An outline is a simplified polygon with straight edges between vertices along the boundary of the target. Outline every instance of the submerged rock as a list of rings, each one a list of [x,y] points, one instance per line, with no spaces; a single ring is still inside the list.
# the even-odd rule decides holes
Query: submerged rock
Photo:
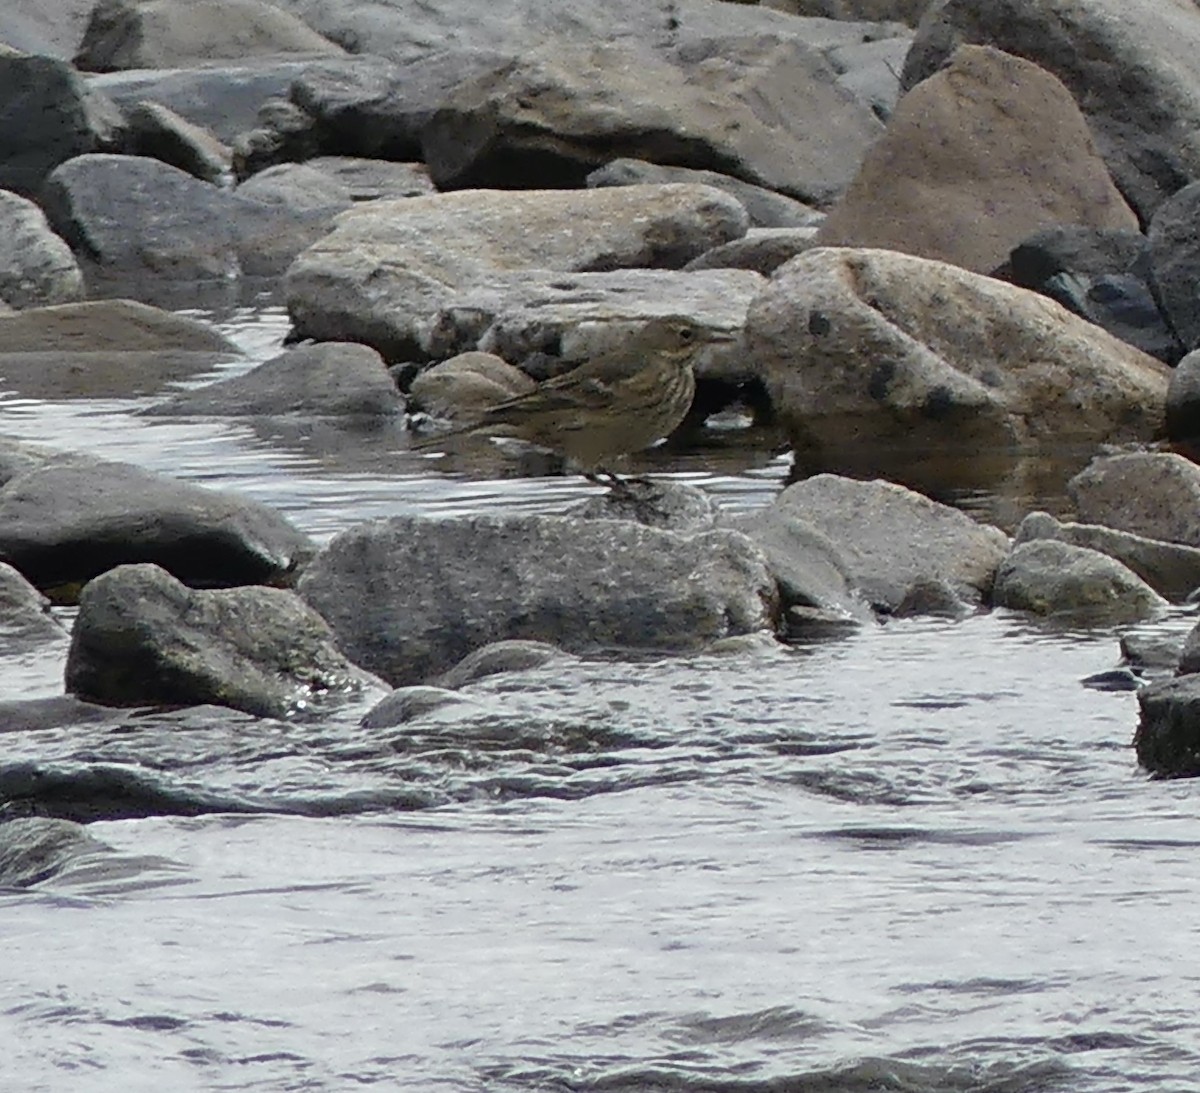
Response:
[[[1161,777],[1200,777],[1200,675],[1188,675],[1176,679],[1154,683],[1137,692],[1141,717],[1133,740],[1139,763],[1151,773]]]
[[[324,621],[295,594],[281,589],[257,587],[203,591],[191,590],[156,565],[119,566],[90,582],[83,590],[66,669],[66,689],[82,698],[110,705],[222,705],[260,716],[287,718],[336,693],[355,693],[381,684],[354,666],[338,651],[334,635]]]

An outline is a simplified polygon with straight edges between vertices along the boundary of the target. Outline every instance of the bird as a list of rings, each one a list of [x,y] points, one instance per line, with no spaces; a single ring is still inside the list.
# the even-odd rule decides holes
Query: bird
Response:
[[[688,318],[675,316],[652,319],[628,342],[598,354],[571,371],[545,381],[531,391],[498,403],[464,426],[417,440],[413,449],[433,448],[452,438],[469,435],[504,435],[557,451],[579,467],[588,480],[621,489],[626,482],[608,468],[614,458],[647,448],[680,425],[692,404],[696,385],[691,363],[697,352],[709,343],[732,340],[733,334],[705,327]]]

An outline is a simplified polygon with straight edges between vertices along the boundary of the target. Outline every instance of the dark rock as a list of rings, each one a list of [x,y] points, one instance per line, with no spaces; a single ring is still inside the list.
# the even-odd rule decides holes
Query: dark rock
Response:
[[[415,685],[395,689],[382,699],[361,718],[359,723],[364,729],[375,730],[398,727],[418,718],[423,718],[442,709],[450,708],[455,712],[461,712],[464,707],[476,707],[475,703],[455,691],[438,686]]]
[[[78,585],[122,563],[154,562],[192,585],[219,587],[257,582],[282,582],[314,551],[310,540],[267,506],[230,492],[209,489],[156,475],[126,464],[65,457],[15,477],[0,490],[0,556],[42,590]]]
[[[106,845],[89,835],[84,827],[72,821],[36,816],[14,818],[0,822],[0,890],[25,889],[61,876],[82,858],[107,850]]]
[[[892,611],[892,616],[898,618],[908,618],[922,616],[932,616],[953,619],[960,619],[972,613],[973,607],[963,601],[953,587],[940,578],[920,577],[910,585]]]
[[[336,537],[306,571],[299,586],[302,595],[330,622],[349,657],[397,685],[418,682],[445,671],[471,651],[495,641],[515,638],[550,642],[572,651],[621,648],[692,650],[717,638],[772,627],[776,612],[776,590],[760,552],[743,536],[723,530],[687,537],[627,522],[544,516],[508,517],[479,516],[451,521],[398,517],[352,528]]]
[[[144,100],[131,105],[124,112],[129,129],[128,148],[132,154],[153,158],[183,171],[205,182],[219,185],[232,173],[232,150],[209,130],[193,123],[162,104]]]
[[[1068,491],[1081,522],[1105,525],[1149,538],[1200,547],[1200,467],[1180,455],[1162,452],[1134,452],[1124,454],[1098,457],[1068,483]]]
[[[714,171],[666,166],[636,159],[627,158],[614,160],[588,174],[585,181],[589,188],[646,184],[693,183],[708,185],[729,193],[745,207],[752,227],[791,228],[810,226],[822,216],[813,208],[783,194]]]
[[[521,640],[506,640],[489,644],[470,653],[435,681],[440,688],[458,689],[478,680],[497,674],[524,671],[555,663],[565,663],[576,659],[558,647],[544,642]]]
[[[1151,684],[1138,692],[1140,719],[1134,738],[1134,745],[1140,764],[1154,775],[1161,777],[1192,777],[1200,775],[1200,676],[1188,675],[1178,679]]]
[[[83,282],[80,270],[70,249],[64,241],[52,232],[43,213],[34,203],[13,193],[0,190],[0,303],[18,309],[78,300],[83,296]]]
[[[1200,181],[1184,187],[1160,205],[1151,219],[1148,231],[1154,279],[1167,317],[1179,339],[1188,350],[1200,347],[1200,205]]]
[[[715,247],[695,258],[684,267],[687,272],[722,268],[751,270],[768,277],[781,265],[814,245],[817,226],[794,229],[752,229],[743,237]]]
[[[286,590],[260,587],[199,591],[187,588],[156,565],[120,566],[90,581],[83,591],[67,663],[66,682],[68,691],[88,700],[120,706],[216,704],[261,716],[287,718],[332,695],[356,693],[380,683],[351,665],[339,651],[328,625],[297,596]]]
[[[1200,626],[1196,626],[1188,635],[1181,650],[1177,670],[1179,676],[1200,673]]]
[[[111,708],[83,701],[71,695],[58,695],[52,697],[28,700],[0,701],[0,732],[33,732],[61,728],[68,728],[88,723],[117,720],[122,715]],[[63,630],[64,655],[70,636]]]
[[[947,68],[912,89],[898,104],[885,133],[871,148],[850,188],[818,230],[817,241],[822,245],[884,248],[945,261],[979,273],[988,273],[1007,259],[1011,249],[1039,228],[1065,222],[1136,231],[1139,223],[1118,192],[1094,147],[1085,121],[1069,92],[1056,78],[1031,63],[995,50],[971,46],[956,51]]]
[[[1136,691],[1144,685],[1145,681],[1136,669],[1126,668],[1117,668],[1090,675],[1080,681],[1082,685],[1091,689],[1108,692],[1125,692]]]
[[[76,156],[118,147],[123,137],[122,120],[118,110],[105,96],[88,87],[69,64],[47,57],[0,54],[0,183],[0,187],[36,199],[46,178],[60,164]]]
[[[1154,617],[1167,603],[1131,570],[1114,559],[1100,552],[1054,540],[1039,540],[1016,545],[997,570],[992,599],[993,605],[1045,615],[1068,614],[1102,626]]]
[[[1194,460],[1200,455],[1200,351],[1192,351],[1182,358],[1173,371],[1168,389],[1165,408],[1165,426],[1166,436],[1175,450]]]
[[[312,416],[389,416],[402,412],[405,405],[380,356],[373,350],[359,344],[330,342],[291,348],[245,374],[213,383],[200,389],[184,392],[144,411],[151,415],[200,415],[233,416],[300,414]]]
[[[1122,659],[1137,670],[1166,671],[1173,673],[1178,666],[1182,652],[1183,642],[1176,636],[1157,633],[1145,633],[1129,632],[1121,635],[1119,642]]]

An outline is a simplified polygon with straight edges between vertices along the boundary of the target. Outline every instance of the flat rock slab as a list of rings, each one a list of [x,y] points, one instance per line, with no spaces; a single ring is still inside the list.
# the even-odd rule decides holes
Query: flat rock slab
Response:
[[[155,562],[191,585],[219,587],[290,579],[298,565],[315,551],[311,541],[275,511],[248,498],[156,475],[130,465],[66,457],[14,477],[0,491],[0,558],[12,565],[37,587],[71,598],[70,590],[120,563]]]
[[[901,486],[882,481],[862,482],[824,473],[789,486],[775,501],[775,507],[822,533],[835,547],[850,588],[880,610],[892,611],[903,602],[914,585],[940,580],[966,602],[980,603],[989,594],[996,569],[1008,551],[1009,539],[1000,529],[977,523],[959,510],[943,505]]]
[[[218,704],[259,716],[285,718],[297,715],[313,703],[383,685],[348,662],[337,649],[333,634],[323,620],[296,595],[288,590],[260,587],[200,591],[188,588],[155,564],[118,566],[93,580],[83,589],[66,668],[66,689],[82,699],[123,706]]]
[[[729,531],[715,531],[689,537],[624,521],[542,516],[503,517],[478,516],[448,521],[401,517],[356,526],[336,537],[306,571],[297,588],[330,623],[349,658],[397,686],[423,681],[446,670],[478,647],[509,638],[544,641],[574,652],[626,649],[692,650],[720,637],[771,628],[777,612],[777,591],[762,555],[745,536]]]

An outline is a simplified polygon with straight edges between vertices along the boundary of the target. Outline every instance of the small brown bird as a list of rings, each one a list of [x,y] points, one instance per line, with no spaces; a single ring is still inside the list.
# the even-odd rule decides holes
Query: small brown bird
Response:
[[[691,359],[707,343],[732,340],[732,335],[707,328],[683,317],[670,317],[651,320],[631,341],[597,355],[568,373],[547,380],[531,392],[500,402],[466,425],[422,439],[411,446],[417,449],[434,447],[451,438],[464,435],[500,435],[514,437],[557,451],[581,467],[588,480],[599,481],[602,474],[614,487],[624,484],[606,465],[616,457],[646,448],[675,429],[686,416],[696,390]]]

